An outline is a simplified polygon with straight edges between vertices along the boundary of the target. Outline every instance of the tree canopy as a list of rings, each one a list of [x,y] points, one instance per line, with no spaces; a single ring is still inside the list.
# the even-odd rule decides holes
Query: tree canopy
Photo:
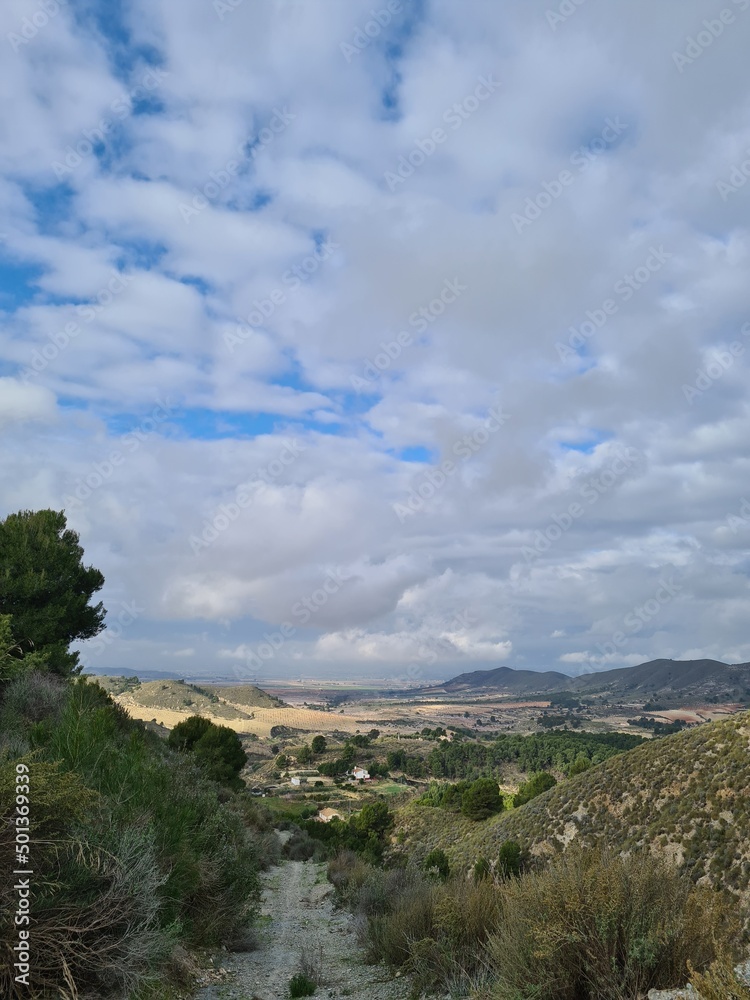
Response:
[[[461,808],[464,815],[473,820],[483,820],[503,809],[503,801],[500,796],[497,782],[490,778],[478,778],[463,792]]]
[[[213,780],[236,789],[244,787],[238,775],[246,763],[247,757],[239,737],[230,727],[216,725],[202,716],[192,716],[176,725],[170,733],[168,743],[177,750],[193,753],[196,761]]]
[[[72,642],[91,638],[103,631],[105,611],[102,603],[91,605],[91,597],[103,587],[104,577],[98,569],[82,565],[83,552],[77,533],[68,529],[64,512],[49,510],[23,511],[10,515],[0,523],[0,615],[11,615],[10,627],[14,645],[10,655],[30,660],[29,666],[42,667],[65,676],[80,672],[79,654],[68,650]]]

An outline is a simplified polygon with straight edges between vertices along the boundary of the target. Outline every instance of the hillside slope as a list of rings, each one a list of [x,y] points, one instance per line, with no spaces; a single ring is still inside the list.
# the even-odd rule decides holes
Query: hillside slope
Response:
[[[202,684],[201,690],[208,691],[229,703],[245,708],[278,708],[286,706],[284,701],[251,684],[221,686],[213,684]]]
[[[513,694],[536,693],[565,690],[569,688],[571,679],[568,675],[555,671],[539,672],[531,670],[518,670],[505,666],[487,670],[480,670],[462,674],[438,686],[422,690],[426,693],[446,693],[451,694],[465,692],[500,691]]]
[[[436,808],[412,804],[399,813],[398,838],[407,848],[421,853],[440,845],[458,865],[469,866],[481,855],[494,859],[502,842],[512,838],[536,855],[559,851],[576,839],[585,844],[606,843],[624,852],[643,844],[670,856],[691,872],[692,877],[745,893],[750,875],[750,713],[746,712],[678,734],[645,743],[562,783],[524,806],[479,823]]]
[[[214,718],[232,720],[248,719],[249,715],[241,709],[225,702],[216,695],[194,685],[181,681],[168,679],[143,682],[128,678],[123,682],[124,678],[94,677],[91,678],[111,693],[125,707],[135,707],[209,716]]]

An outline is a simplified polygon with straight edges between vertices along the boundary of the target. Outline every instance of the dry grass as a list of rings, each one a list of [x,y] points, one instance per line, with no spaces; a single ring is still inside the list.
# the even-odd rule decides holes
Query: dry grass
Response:
[[[356,732],[362,725],[354,717],[306,709],[284,708],[269,709],[257,708],[252,710],[253,718],[225,718],[212,714],[209,708],[198,713],[193,710],[178,711],[157,707],[149,707],[138,704],[130,695],[119,695],[115,699],[131,717],[147,721],[154,719],[159,723],[171,729],[178,723],[195,714],[201,715],[218,725],[225,725],[239,733],[251,733],[261,737],[270,738],[272,728],[278,726],[309,732]]]

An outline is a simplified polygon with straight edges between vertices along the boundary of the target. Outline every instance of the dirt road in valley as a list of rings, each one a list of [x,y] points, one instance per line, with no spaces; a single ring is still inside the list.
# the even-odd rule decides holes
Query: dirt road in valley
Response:
[[[260,945],[254,952],[227,955],[223,965],[231,972],[223,983],[204,987],[197,995],[197,1000],[276,1000],[289,997],[289,981],[299,968],[300,957],[304,952],[320,965],[323,981],[316,991],[316,998],[348,998],[352,1000],[407,1000],[411,989],[405,977],[396,977],[382,965],[364,965],[349,913],[334,909],[332,885],[327,881],[325,865],[310,862],[288,861],[265,872],[262,914],[259,924]]]

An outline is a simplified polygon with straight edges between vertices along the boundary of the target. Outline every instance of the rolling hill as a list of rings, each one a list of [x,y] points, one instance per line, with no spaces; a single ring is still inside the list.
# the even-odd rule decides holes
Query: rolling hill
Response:
[[[583,695],[601,695],[624,700],[656,699],[667,703],[708,700],[739,701],[750,699],[750,663],[730,665],[711,659],[685,660],[657,659],[633,666],[572,677],[555,671],[539,672],[502,667],[462,674],[438,686],[421,689],[420,694],[441,695],[483,694],[514,695],[548,694],[566,691]]]
[[[441,846],[456,865],[468,867],[480,856],[495,859],[504,840],[514,839],[537,856],[559,851],[575,840],[586,845],[607,844],[622,852],[643,846],[671,857],[694,878],[747,896],[750,871],[750,711],[671,736],[651,741],[606,761],[577,776],[567,780],[523,806],[476,824],[457,813],[413,803],[399,812],[397,836],[406,849],[420,853]]]
[[[204,692],[209,692],[225,701],[243,708],[278,708],[285,707],[285,702],[278,698],[269,694],[258,687],[250,684],[221,686],[213,684],[203,684],[197,689]]]

